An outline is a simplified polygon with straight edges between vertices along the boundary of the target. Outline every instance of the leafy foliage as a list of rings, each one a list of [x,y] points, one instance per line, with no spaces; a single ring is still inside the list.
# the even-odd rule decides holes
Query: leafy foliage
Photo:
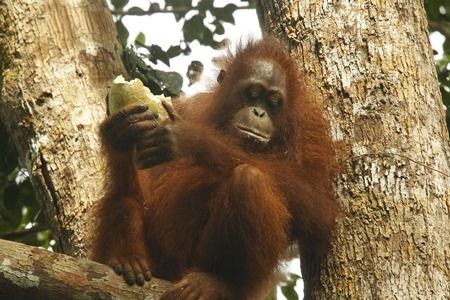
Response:
[[[182,76],[176,72],[166,72],[159,70],[157,70],[146,64],[142,57],[133,50],[133,48],[126,48],[123,54],[123,59],[126,68],[131,78],[138,78],[155,94],[164,94],[167,96],[176,96],[180,94],[183,81]],[[160,51],[157,45],[154,45],[150,47],[156,48],[156,52]]]
[[[145,35],[141,32],[135,39],[134,44],[139,51],[132,49],[126,49],[124,59],[127,69],[132,77],[138,77],[156,94],[162,93],[173,96],[177,95],[181,92],[182,76],[177,76],[171,72],[167,73],[160,70],[155,69],[151,66],[145,66],[144,60],[147,60],[153,64],[157,64],[159,61],[170,67],[170,59],[180,55],[187,55],[191,52],[190,43],[197,40],[200,44],[216,48],[220,48],[224,40],[219,37],[225,33],[223,22],[234,24],[235,20],[233,14],[238,8],[235,4],[228,4],[223,7],[214,7],[214,0],[201,0],[196,7],[192,7],[192,0],[166,0],[164,8],[162,10],[159,5],[154,3],[149,6],[148,11],[138,7],[132,7],[125,9],[129,1],[125,0],[111,0],[115,17],[119,41],[125,49],[129,38],[129,33],[123,22],[123,17],[130,15],[149,15],[159,12],[172,12],[178,22],[182,22],[183,39],[176,45],[171,46],[167,50],[163,50],[159,45],[147,44]],[[249,6],[254,4],[253,2],[245,1]],[[212,16],[213,20],[207,22],[206,19]]]
[[[446,0],[426,0],[424,1],[426,12],[427,10],[427,17],[429,21],[444,21],[449,22],[450,20],[450,3]]]
[[[442,58],[436,61],[436,68],[438,77],[440,84],[440,89],[442,96],[443,102],[446,108],[446,116],[448,129],[450,126],[450,57],[450,2],[447,0],[425,0],[425,6],[431,31],[437,31],[444,35],[446,39],[443,45],[443,50],[444,52]]]
[[[25,171],[19,165],[17,152],[16,152],[4,126],[0,123],[0,155],[0,238],[7,239],[13,239],[28,244],[48,247],[50,242],[50,235],[44,218],[39,205],[35,198],[35,194],[29,179]]]

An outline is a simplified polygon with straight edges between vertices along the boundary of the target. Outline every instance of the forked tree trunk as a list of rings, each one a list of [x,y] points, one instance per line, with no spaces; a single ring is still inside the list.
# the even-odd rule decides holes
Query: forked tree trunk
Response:
[[[331,251],[323,263],[320,278],[304,278],[311,283],[307,292],[308,299],[450,299],[450,179],[448,134],[429,41],[425,11],[421,0],[403,1],[323,1],[319,0],[293,1],[282,0],[272,1],[260,0],[259,16],[267,31],[274,33],[289,44],[293,55],[297,57],[303,70],[318,87],[328,109],[325,113],[332,124],[332,136],[339,145],[339,157],[343,164],[343,170],[337,181],[337,193],[345,214],[339,223]]]
[[[332,135],[342,148],[340,155],[344,168],[338,180],[337,191],[346,215],[340,221],[332,249],[324,262],[320,278],[307,291],[309,297],[319,299],[382,299],[399,298],[450,299],[450,216],[448,138],[429,42],[424,9],[420,0],[404,1],[345,1],[337,2],[310,0],[293,2],[285,0],[270,1],[260,0],[260,16],[269,30],[288,42],[304,70],[318,86],[328,106],[327,115],[332,124]],[[0,118],[6,124],[29,171],[34,185],[63,251],[73,255],[85,255],[89,205],[100,196],[103,166],[99,158],[99,145],[96,133],[97,124],[104,116],[103,99],[108,81],[122,72],[114,26],[104,1],[64,1],[0,0]]]
[[[86,256],[86,242],[85,236],[89,229],[89,209],[101,193],[104,166],[100,159],[97,125],[105,116],[104,101],[108,82],[117,75],[124,73],[120,58],[120,47],[117,41],[115,26],[105,1],[51,0],[45,1],[23,0],[0,0],[0,9],[0,118],[5,123],[30,174],[33,185],[44,208],[53,232],[63,253],[78,256]]]

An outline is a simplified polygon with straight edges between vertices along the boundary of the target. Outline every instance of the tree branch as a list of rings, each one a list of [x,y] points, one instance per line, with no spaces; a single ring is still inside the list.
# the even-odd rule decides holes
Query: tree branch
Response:
[[[147,10],[131,10],[115,9],[111,10],[112,15],[125,16],[142,16],[151,15],[155,13],[184,13],[184,14],[191,10],[193,10],[196,8],[188,7],[176,7],[168,9],[152,8],[152,7]]]
[[[161,8],[158,6],[150,6],[149,10],[134,10],[114,9],[110,12],[115,16],[148,16],[157,13],[174,13],[185,14],[190,11],[198,11],[198,7],[180,6],[173,7],[167,8]],[[237,6],[236,10],[247,9],[254,9],[253,7],[246,5],[241,6]]]
[[[84,259],[78,259],[68,256],[10,241],[0,240],[0,299],[33,299],[37,300],[46,299],[50,300],[69,299],[158,299],[164,290],[168,287],[169,283],[163,280],[153,279],[142,287],[135,286],[131,287],[126,284],[122,278],[117,275],[107,266]]]
[[[41,225],[37,225],[30,228],[21,230],[4,232],[5,233],[0,234],[0,239],[11,240],[16,240],[25,237],[30,234],[37,233],[42,231],[48,229],[48,227]]]

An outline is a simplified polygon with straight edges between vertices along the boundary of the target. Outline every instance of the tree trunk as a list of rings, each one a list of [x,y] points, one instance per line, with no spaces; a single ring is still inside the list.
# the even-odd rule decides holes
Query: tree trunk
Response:
[[[108,82],[117,75],[125,73],[120,58],[120,47],[117,41],[115,26],[105,1],[50,0],[44,1],[25,0],[21,1],[0,0],[0,9],[0,117],[14,139],[21,161],[26,165],[38,197],[43,207],[61,252],[77,256],[85,256],[87,247],[86,233],[89,229],[89,213],[91,205],[101,196],[104,165],[99,156],[99,140],[97,134],[97,125],[105,116],[104,100],[106,95]]]
[[[304,278],[309,285],[306,297],[319,299],[450,299],[450,179],[448,134],[429,41],[425,11],[421,0],[405,1],[327,1],[311,0],[294,2],[285,0],[269,1],[259,0],[259,16],[266,31],[274,33],[289,44],[293,55],[297,57],[303,70],[317,86],[327,106],[326,114],[332,125],[331,134],[339,147],[339,157],[344,167],[337,181],[337,193],[345,214],[339,221],[332,249],[322,265],[320,278]]]
[[[128,286],[122,278],[114,273],[110,267],[84,259],[79,259],[10,241],[0,240],[0,293],[1,299],[30,300],[63,300],[78,299],[88,300],[107,299],[139,299],[146,300],[157,299],[168,286],[168,282],[155,279],[141,287],[135,286]]]

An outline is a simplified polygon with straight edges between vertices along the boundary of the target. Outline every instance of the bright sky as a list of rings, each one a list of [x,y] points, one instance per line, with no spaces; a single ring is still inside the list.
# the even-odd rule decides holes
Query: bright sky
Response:
[[[144,32],[147,44],[156,44],[161,46],[163,50],[167,50],[171,45],[178,45],[183,38],[182,33],[182,24],[177,24],[173,14],[167,13],[161,13],[148,16],[144,16],[138,17],[128,16],[123,19],[125,25],[130,33],[129,43],[132,43],[139,32]],[[186,87],[188,82],[185,78],[183,90],[189,95],[207,88],[204,83],[209,82],[215,82],[216,74],[216,70],[211,62],[212,58],[221,55],[222,51],[214,50],[209,47],[200,45],[197,41],[190,44],[192,52],[189,56],[182,56],[171,59],[171,66],[170,68],[162,63],[157,64],[158,69],[175,71],[185,76],[188,66],[192,60],[198,60],[203,63],[205,71],[200,84],[194,84],[191,88]],[[250,37],[259,38],[261,34],[255,10],[243,9],[239,9],[234,14],[236,25],[224,23],[225,30],[225,34],[216,39],[219,41],[226,37],[233,43],[241,39],[245,39]],[[143,3],[143,1],[131,0],[132,5],[126,7],[138,6],[144,9],[148,9],[148,4]],[[216,0],[216,6],[224,6],[230,2],[240,6],[240,1],[232,1]]]
[[[434,49],[438,52],[434,57],[437,60],[442,59],[443,55],[443,44],[445,41],[445,36],[443,35],[439,32],[434,32],[430,34],[430,38],[431,44],[432,44]]]
[[[123,19],[125,25],[130,33],[130,37],[129,42],[132,43],[139,32],[144,32],[147,44],[158,44],[165,50],[173,45],[178,45],[182,38],[182,25],[177,23],[174,16],[169,13],[160,13],[149,16],[142,16],[138,17],[128,16]],[[207,89],[207,82],[215,82],[216,75],[216,71],[211,61],[213,57],[220,56],[222,52],[214,50],[209,47],[199,45],[198,41],[191,44],[192,53],[188,57],[182,56],[172,59],[170,68],[161,63],[156,66],[161,69],[175,71],[185,76],[188,66],[192,60],[198,60],[202,62],[205,70],[203,78],[200,82],[188,88],[186,79],[185,77],[183,90],[189,95]],[[250,37],[259,38],[261,34],[255,10],[239,9],[234,14],[236,25],[225,23],[225,35],[216,40],[226,38],[230,39],[232,45],[242,39],[246,39]],[[434,59],[442,58],[442,45],[445,39],[440,33],[434,33],[429,36],[434,47],[438,52]],[[287,269],[292,273],[300,274],[299,259],[295,259],[287,264]],[[148,9],[148,4],[138,0],[130,0],[131,5],[126,7],[138,6],[144,9]],[[241,5],[240,1],[215,0],[215,6],[224,6],[229,3],[234,3],[237,5]],[[303,296],[303,283],[300,279],[296,288],[297,292],[301,299]],[[278,299],[285,299],[278,290]],[[165,1],[159,1],[162,8]]]

